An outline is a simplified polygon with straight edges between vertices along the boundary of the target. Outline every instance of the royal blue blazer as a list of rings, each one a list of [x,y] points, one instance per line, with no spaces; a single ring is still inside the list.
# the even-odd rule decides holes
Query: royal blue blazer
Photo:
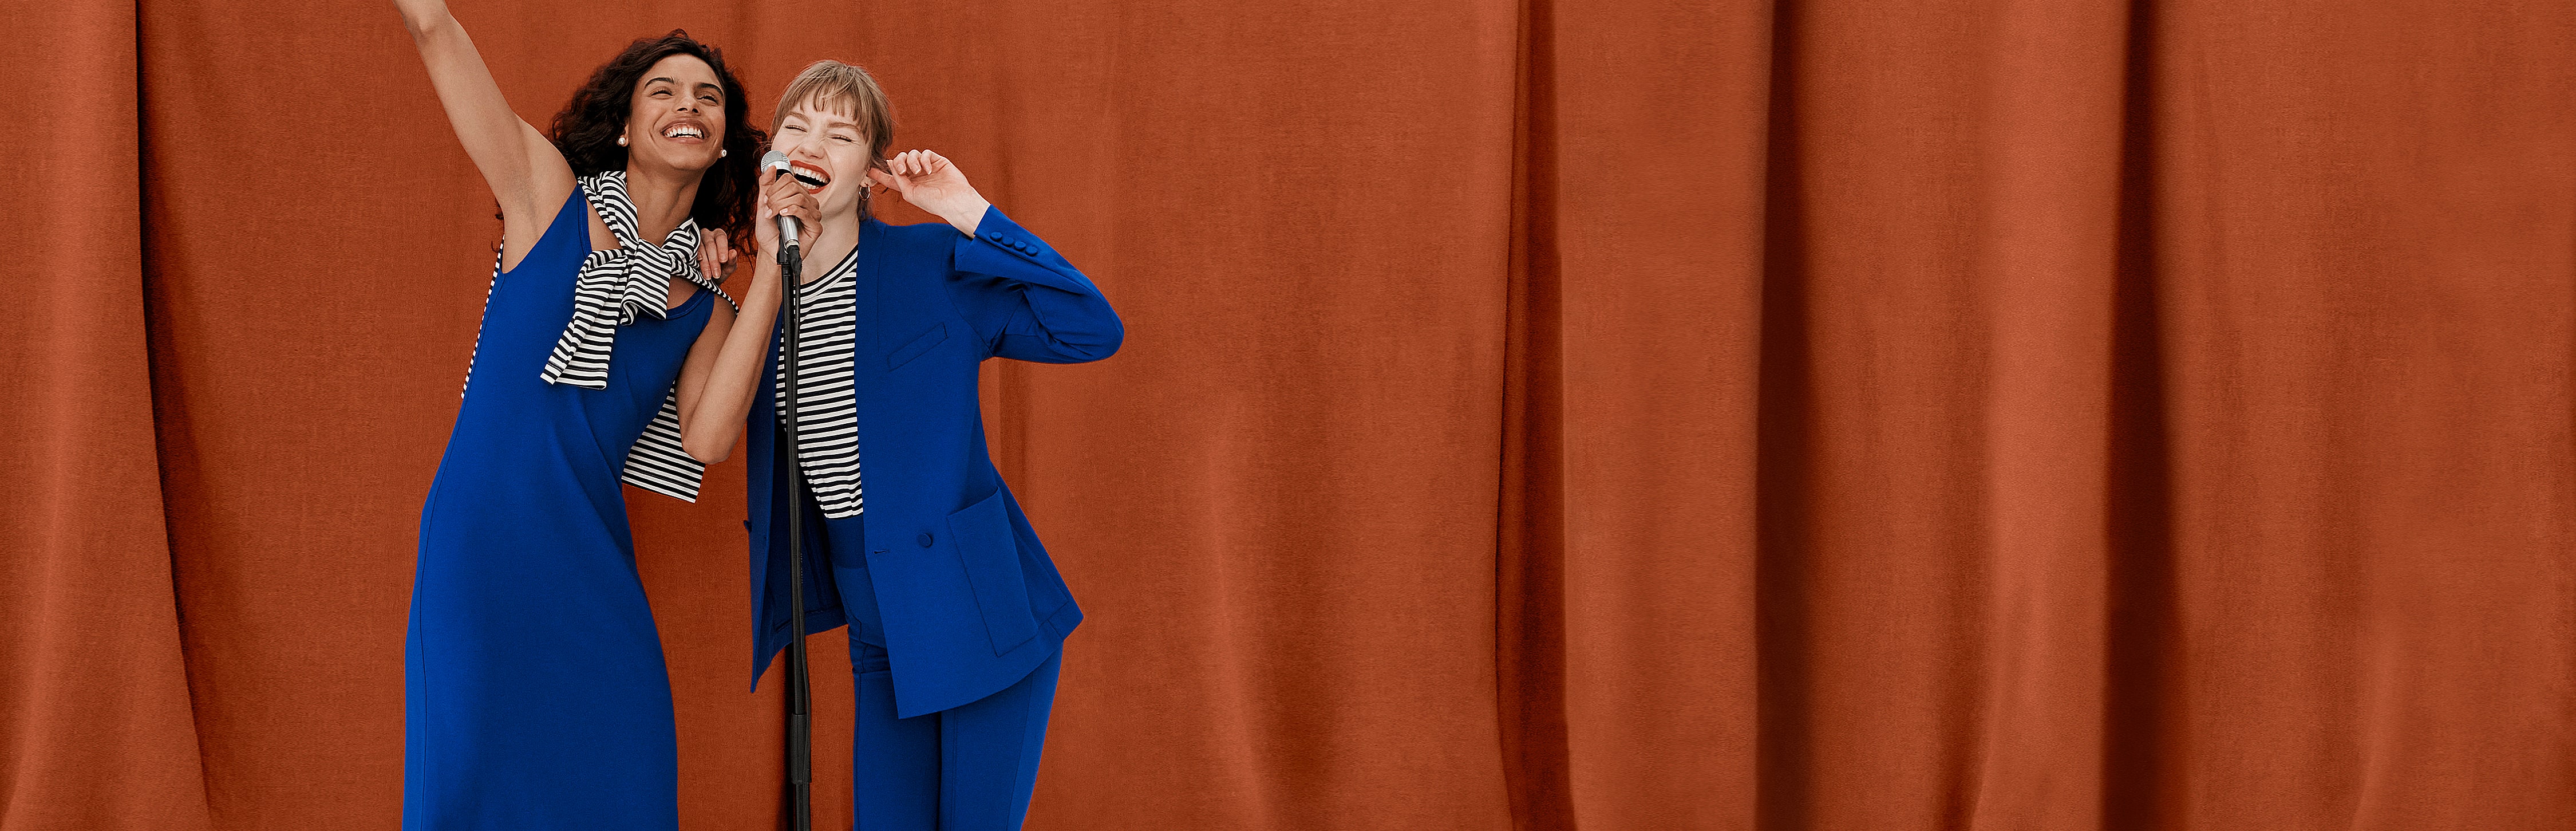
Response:
[[[855,271],[854,373],[866,557],[884,625],[899,718],[966,704],[1013,684],[1053,654],[1083,617],[1068,589],[989,457],[980,416],[978,366],[992,356],[1044,363],[1092,362],[1113,355],[1123,340],[1123,325],[1099,290],[1061,255],[996,209],[986,210],[971,237],[943,222],[893,226],[863,217]],[[749,415],[748,520],[754,651],[752,688],[772,658],[791,641],[786,536],[786,467],[779,462],[775,384],[779,356],[774,345]],[[809,635],[847,624],[821,545],[808,539],[804,597]],[[784,339],[783,313],[772,342]]]

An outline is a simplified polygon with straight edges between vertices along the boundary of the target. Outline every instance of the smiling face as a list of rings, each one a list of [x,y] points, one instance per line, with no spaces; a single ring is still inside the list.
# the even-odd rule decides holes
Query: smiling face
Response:
[[[812,96],[782,114],[772,138],[772,149],[786,155],[792,168],[816,196],[825,222],[854,213],[869,182],[865,172],[872,160],[871,139],[850,106],[834,107]]]
[[[715,71],[704,61],[692,55],[679,54],[663,58],[648,69],[634,91],[626,127],[630,167],[656,166],[676,171],[703,172],[719,159],[725,128],[725,91]]]

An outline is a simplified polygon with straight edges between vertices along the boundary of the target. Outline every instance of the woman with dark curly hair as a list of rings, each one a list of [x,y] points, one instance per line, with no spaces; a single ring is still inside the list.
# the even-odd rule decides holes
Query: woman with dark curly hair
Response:
[[[457,420],[423,508],[407,639],[404,828],[676,828],[676,745],[668,677],[657,633],[638,578],[620,483],[693,501],[705,462],[689,448],[730,447],[741,416],[699,406],[706,379],[719,363],[760,360],[769,335],[767,320],[737,329],[737,308],[717,287],[749,225],[764,135],[749,124],[743,88],[715,50],[679,32],[637,41],[597,70],[542,135],[514,114],[470,40],[440,0],[396,0],[452,126],[498,201],[503,233]]]

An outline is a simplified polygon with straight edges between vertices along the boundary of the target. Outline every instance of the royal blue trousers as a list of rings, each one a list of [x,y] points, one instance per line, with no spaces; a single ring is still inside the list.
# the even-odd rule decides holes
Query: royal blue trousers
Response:
[[[1060,664],[1060,653],[1047,659],[1016,684],[974,702],[906,719],[897,718],[882,619],[868,573],[862,534],[864,514],[841,519],[823,519],[810,494],[805,501],[806,534],[820,543],[813,549],[828,552],[831,577],[850,621],[850,656],[855,678],[852,816],[857,831],[1019,831],[1029,805]]]

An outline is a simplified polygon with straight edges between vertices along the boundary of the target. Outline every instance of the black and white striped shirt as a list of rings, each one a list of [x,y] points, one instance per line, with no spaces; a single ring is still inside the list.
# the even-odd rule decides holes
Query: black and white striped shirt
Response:
[[[616,327],[634,324],[640,314],[659,319],[668,317],[664,306],[672,279],[683,279],[713,294],[739,312],[739,305],[700,272],[696,255],[698,232],[694,219],[685,221],[658,246],[641,241],[636,211],[625,191],[623,171],[609,171],[577,179],[586,202],[610,229],[618,247],[589,251],[575,276],[573,316],[539,375],[542,382],[605,390]],[[694,503],[705,467],[683,450],[675,385],[665,393],[662,407],[630,449],[620,481],[643,489]],[[500,275],[500,255],[496,252],[492,283],[487,289],[487,308]],[[479,352],[480,330],[469,360],[467,390]],[[588,223],[582,221],[579,240],[588,249]]]
[[[797,330],[799,345],[796,433],[798,463],[825,516],[836,520],[862,513],[858,430],[854,390],[855,320],[855,267],[859,250],[855,248],[826,274],[796,288],[800,313]],[[776,391],[782,403],[786,396],[785,360],[782,353]]]

